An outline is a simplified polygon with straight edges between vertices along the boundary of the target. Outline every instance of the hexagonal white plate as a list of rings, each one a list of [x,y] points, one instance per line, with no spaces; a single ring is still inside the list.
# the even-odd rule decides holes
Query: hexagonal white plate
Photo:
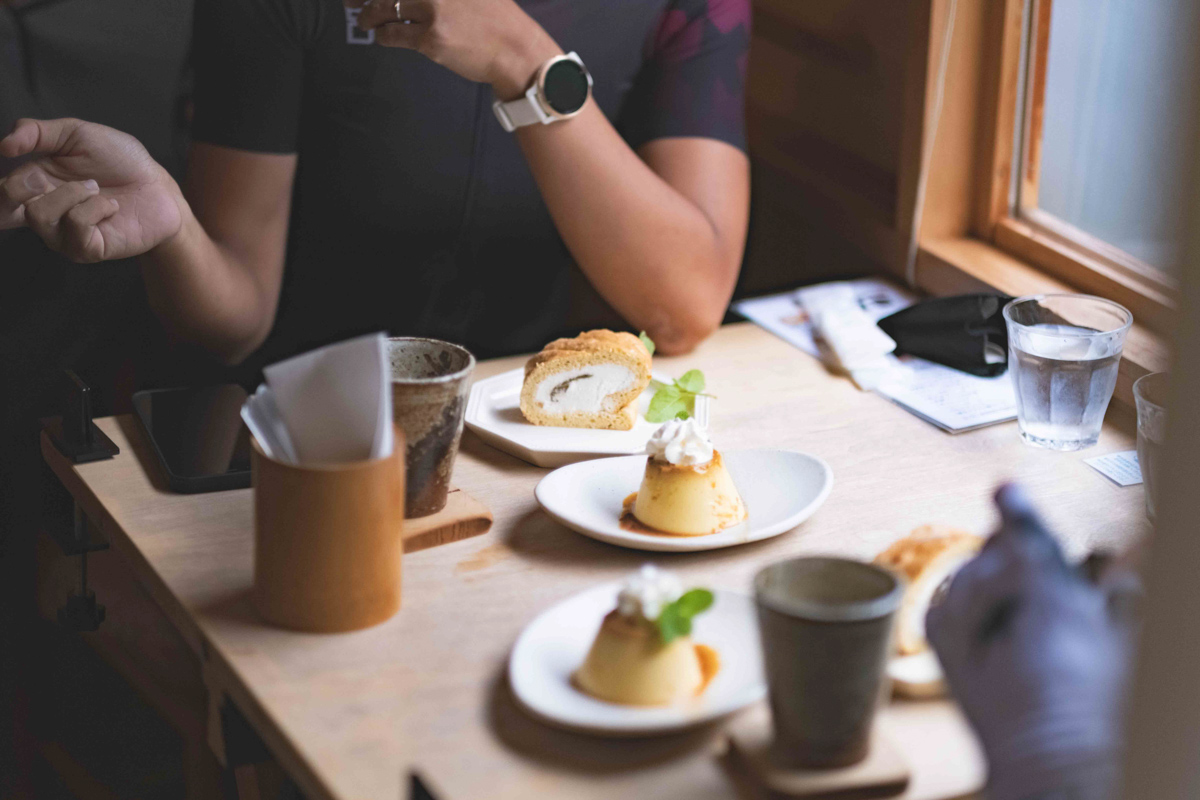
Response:
[[[699,697],[687,703],[662,707],[636,707],[604,702],[575,689],[570,678],[583,661],[605,615],[615,607],[620,584],[612,583],[592,588],[565,600],[540,615],[524,629],[516,643],[509,659],[509,680],[519,704],[532,715],[552,725],[607,736],[638,736],[675,731],[724,716],[764,698],[766,689],[753,599],[735,592],[714,589],[715,605],[694,619],[693,640],[716,649],[722,665],[713,680]]]
[[[526,421],[519,408],[520,395],[524,379],[524,369],[517,369],[477,382],[472,386],[465,415],[465,425],[489,444],[537,466],[553,468],[596,457],[642,453],[646,443],[659,424],[649,422],[643,417],[653,393],[649,388],[641,397],[639,414],[633,428],[628,431],[617,431],[532,425]],[[695,416],[700,423],[708,427],[710,403],[708,397],[697,397],[695,405]],[[656,380],[668,383],[673,379],[661,374],[654,374]]]
[[[831,492],[833,480],[831,468],[821,459],[805,453],[780,450],[762,449],[722,452],[728,470],[748,509],[747,521],[712,534],[693,536],[647,534],[625,530],[619,523],[625,497],[638,490],[646,464],[645,455],[599,459],[562,467],[546,476],[536,487],[535,496],[542,508],[558,522],[586,536],[628,548],[655,551],[695,551],[716,549],[773,537],[795,528],[817,510]]]

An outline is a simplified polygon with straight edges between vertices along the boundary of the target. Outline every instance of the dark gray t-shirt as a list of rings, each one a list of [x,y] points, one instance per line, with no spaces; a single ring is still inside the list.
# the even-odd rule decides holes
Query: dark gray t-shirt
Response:
[[[443,338],[464,344],[483,357],[536,349],[567,327],[571,261],[514,138],[492,116],[490,87],[470,82],[414,52],[372,44],[338,0],[208,0],[197,4],[195,28],[195,140],[251,151],[299,154],[283,290],[275,327],[251,362],[255,367],[314,346],[372,330]],[[576,50],[593,73],[595,99],[632,147],[667,136],[704,136],[744,147],[743,91],[750,22],[748,0],[520,0],[520,4],[566,51]]]

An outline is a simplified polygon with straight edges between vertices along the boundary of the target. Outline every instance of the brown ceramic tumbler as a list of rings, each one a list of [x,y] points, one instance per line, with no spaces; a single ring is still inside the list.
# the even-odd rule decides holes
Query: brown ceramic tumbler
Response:
[[[463,347],[434,339],[414,338],[391,338],[388,343],[393,395],[393,420],[404,432],[407,443],[405,459],[406,477],[405,507],[407,518],[425,517],[442,510],[446,503],[454,461],[461,437],[469,382],[475,363],[473,355]]]
[[[765,567],[755,578],[756,603],[766,668],[775,736],[770,757],[784,768],[834,768],[856,764],[867,756],[873,718],[880,700],[885,663],[889,654],[893,617],[902,595],[901,581],[890,572],[866,563],[838,558],[814,557],[793,559]]]

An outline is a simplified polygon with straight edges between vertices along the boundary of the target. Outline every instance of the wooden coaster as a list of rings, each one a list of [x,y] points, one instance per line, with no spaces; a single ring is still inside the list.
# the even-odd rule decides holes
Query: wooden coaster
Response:
[[[482,503],[463,490],[451,488],[445,507],[440,511],[429,516],[404,520],[402,534],[405,554],[481,535],[490,529],[493,519],[491,511]]]
[[[743,715],[728,728],[729,743],[728,766],[738,774],[746,788],[761,798],[805,798],[809,800],[861,800],[896,796],[907,788],[910,778],[910,770],[901,753],[877,728],[873,733],[869,754],[864,761],[849,767],[823,770],[782,768],[770,762],[769,749],[773,736],[769,713],[765,706]]]

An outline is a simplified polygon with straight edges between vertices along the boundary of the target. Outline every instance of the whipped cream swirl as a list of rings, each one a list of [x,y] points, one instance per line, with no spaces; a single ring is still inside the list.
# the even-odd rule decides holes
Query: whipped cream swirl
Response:
[[[654,621],[659,617],[664,607],[678,599],[683,593],[682,585],[673,574],[660,570],[652,564],[644,564],[638,572],[626,578],[618,597],[618,611],[622,616],[631,617],[644,616],[647,620]]]
[[[713,446],[704,428],[693,418],[682,420],[671,420],[664,424],[655,432],[647,443],[646,452],[651,458],[675,465],[694,466],[706,464],[712,459],[714,451]]]

